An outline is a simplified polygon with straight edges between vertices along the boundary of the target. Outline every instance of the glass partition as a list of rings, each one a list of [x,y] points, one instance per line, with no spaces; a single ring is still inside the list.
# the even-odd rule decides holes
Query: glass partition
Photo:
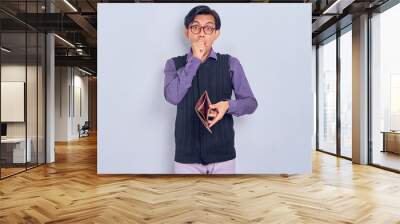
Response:
[[[27,151],[26,137],[27,129],[26,120],[26,95],[27,87],[26,82],[27,72],[26,57],[27,59],[26,44],[26,32],[6,33],[1,33],[1,45],[2,49],[1,64],[1,84],[0,88],[1,92],[1,102],[0,111],[2,135],[0,148],[1,152],[1,172],[2,178],[26,170],[26,162],[31,162],[31,153],[29,146]]]
[[[336,154],[336,37],[334,36],[324,43],[320,44],[318,48],[318,111],[318,149],[324,151]]]
[[[45,68],[45,61],[46,57],[45,46],[46,42],[45,35],[35,28],[17,19],[18,16],[24,16],[26,12],[31,13],[41,13],[45,12],[45,1],[0,1],[0,7],[7,10],[14,10],[14,13],[8,14],[0,11],[0,45],[1,49],[0,62],[0,91],[1,95],[0,100],[1,141],[0,148],[0,177],[1,179],[39,165],[45,163]]]

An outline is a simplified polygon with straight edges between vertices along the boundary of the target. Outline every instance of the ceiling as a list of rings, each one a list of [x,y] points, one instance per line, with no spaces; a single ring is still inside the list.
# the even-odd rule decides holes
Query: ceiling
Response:
[[[96,73],[97,44],[97,3],[126,3],[149,2],[199,2],[203,3],[208,2],[219,2],[217,1],[199,1],[177,0],[172,1],[160,0],[53,0],[47,0],[47,10],[46,7],[46,0],[23,1],[13,0],[1,0],[0,5],[0,22],[2,32],[7,33],[4,38],[8,38],[9,46],[13,46],[18,49],[18,45],[23,46],[25,40],[19,32],[26,30],[44,32],[54,32],[59,36],[55,38],[56,50],[56,65],[80,66]],[[344,27],[351,24],[352,17],[379,6],[389,0],[271,0],[263,1],[259,0],[245,1],[234,0],[228,2],[247,2],[290,3],[312,3],[312,35],[314,44],[318,43],[324,39],[335,33],[337,28]],[[34,47],[34,43],[28,46],[28,52],[31,51],[29,47]],[[49,13],[51,8],[52,13]]]

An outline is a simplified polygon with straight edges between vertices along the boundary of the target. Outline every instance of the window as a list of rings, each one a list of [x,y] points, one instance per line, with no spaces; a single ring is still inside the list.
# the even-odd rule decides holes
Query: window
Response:
[[[371,74],[371,129],[372,147],[371,158],[373,164],[397,170],[400,170],[400,76],[400,64],[398,59],[400,58],[400,34],[398,31],[398,25],[400,22],[400,5],[397,5],[379,14],[374,14],[371,20],[371,48],[372,69]]]
[[[336,153],[336,40],[334,36],[331,40],[326,42],[318,47],[318,117],[318,149],[332,153]]]
[[[351,26],[343,31],[340,37],[340,123],[340,144],[341,142],[340,152],[341,156],[352,158],[352,37]]]

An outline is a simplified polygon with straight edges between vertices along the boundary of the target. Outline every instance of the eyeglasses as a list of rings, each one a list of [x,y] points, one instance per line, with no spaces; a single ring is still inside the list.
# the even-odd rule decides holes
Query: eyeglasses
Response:
[[[211,26],[204,26],[196,25],[192,25],[189,27],[192,33],[195,34],[199,34],[202,29],[204,33],[208,35],[212,34],[216,28]]]

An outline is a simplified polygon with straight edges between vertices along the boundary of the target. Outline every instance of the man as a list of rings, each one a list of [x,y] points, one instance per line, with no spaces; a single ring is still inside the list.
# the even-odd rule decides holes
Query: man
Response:
[[[191,50],[185,55],[172,58],[167,61],[165,67],[164,94],[167,101],[177,106],[177,112],[175,124],[175,173],[180,174],[235,174],[235,162],[236,154],[234,146],[234,132],[232,115],[239,116],[253,113],[258,105],[246,78],[242,67],[238,59],[227,54],[221,54],[214,52],[212,45],[220,34],[221,21],[219,15],[207,6],[197,6],[188,13],[184,21],[185,28],[184,35],[191,43]],[[212,130],[212,134],[203,126],[194,109],[197,101],[206,89],[212,103],[211,108],[213,112],[208,115],[213,119],[208,121]],[[231,99],[232,89],[235,94],[235,100]]]

